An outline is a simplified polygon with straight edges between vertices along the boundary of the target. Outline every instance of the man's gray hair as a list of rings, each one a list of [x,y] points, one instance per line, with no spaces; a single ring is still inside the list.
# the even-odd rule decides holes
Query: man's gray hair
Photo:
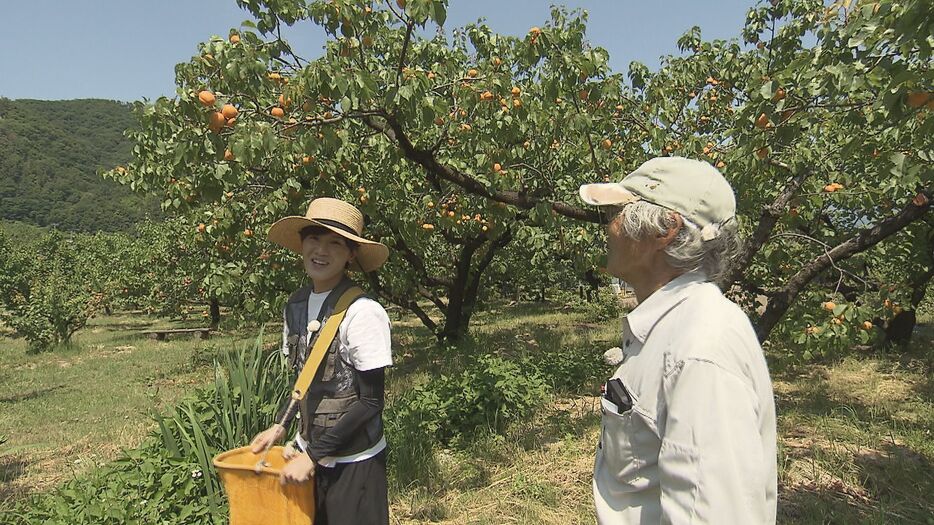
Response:
[[[718,236],[705,242],[702,238],[701,229],[682,215],[683,226],[673,240],[664,250],[666,261],[673,268],[685,271],[703,271],[709,280],[719,283],[728,277],[732,260],[738,253],[740,245],[736,220],[732,220],[720,226]],[[677,222],[672,211],[658,205],[644,201],[637,201],[624,206],[620,212],[621,224],[625,234],[634,239],[640,240],[663,235],[676,226]]]

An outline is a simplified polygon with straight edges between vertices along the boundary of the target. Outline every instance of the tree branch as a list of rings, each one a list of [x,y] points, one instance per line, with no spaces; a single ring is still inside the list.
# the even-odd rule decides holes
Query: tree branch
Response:
[[[785,287],[772,294],[764,312],[755,324],[756,333],[760,341],[764,341],[797,296],[817,275],[836,263],[868,249],[896,233],[912,222],[924,216],[931,209],[932,188],[927,188],[919,192],[925,195],[920,204],[916,204],[917,200],[910,203],[896,215],[882,221],[875,226],[862,230],[856,235],[809,261],[786,283]]]
[[[431,152],[416,147],[407,136],[399,123],[394,118],[383,114],[383,121],[372,117],[363,117],[363,123],[379,131],[392,141],[398,144],[404,156],[434,174],[462,188],[468,192],[492,200],[524,209],[531,209],[541,203],[547,203],[556,213],[578,220],[595,223],[600,223],[600,215],[596,209],[579,208],[560,202],[550,201],[516,191],[493,191],[468,175],[440,163]]]
[[[723,290],[727,289],[743,275],[754,257],[768,240],[776,224],[785,211],[789,202],[801,187],[810,174],[808,170],[803,170],[788,181],[783,189],[771,204],[763,208],[759,222],[754,233],[744,244],[739,256],[734,260],[729,278],[724,280],[721,286]],[[791,168],[783,163],[774,160],[769,163],[791,173]]]

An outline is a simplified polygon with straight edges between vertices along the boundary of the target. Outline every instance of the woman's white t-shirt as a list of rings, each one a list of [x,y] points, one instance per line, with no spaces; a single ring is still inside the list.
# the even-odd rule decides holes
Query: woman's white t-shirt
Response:
[[[350,305],[338,329],[339,347],[340,358],[352,364],[357,371],[372,370],[392,365],[391,342],[391,323],[385,309],[377,302],[364,296]],[[344,457],[325,457],[318,462],[322,465],[330,467],[337,463],[347,463],[361,461],[371,458],[383,450],[387,446],[384,437],[373,447],[356,455]],[[306,322],[315,321],[330,291],[318,293],[310,292],[308,299],[308,317]],[[287,343],[288,327],[284,321],[282,349],[283,354],[288,355],[289,351]],[[306,444],[300,435],[296,434],[295,439],[301,449],[305,450]]]

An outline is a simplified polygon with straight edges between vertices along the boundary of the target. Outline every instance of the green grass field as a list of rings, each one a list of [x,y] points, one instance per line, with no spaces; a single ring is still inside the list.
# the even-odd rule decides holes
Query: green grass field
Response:
[[[855,355],[837,361],[793,367],[774,365],[773,372],[779,415],[780,523],[932,523],[934,484],[934,392],[931,319],[927,319],[909,355]],[[23,340],[0,337],[0,442],[0,495],[7,499],[49,489],[63,480],[114,458],[119,450],[138,444],[152,426],[149,414],[165,407],[212,378],[211,360],[218,351],[255,337],[255,331],[220,335],[206,341],[186,337],[159,343],[139,335],[141,329],[169,324],[137,315],[124,314],[98,318],[78,334],[70,348],[27,356]],[[452,448],[436,448],[421,456],[395,451],[401,457],[391,488],[393,523],[534,523],[563,524],[592,523],[590,477],[599,424],[596,383],[571,387],[556,385],[557,396],[530,421],[514,425],[501,434],[482,433]],[[484,349],[515,358],[572,347],[595,361],[605,349],[616,344],[617,321],[593,323],[582,310],[546,304],[498,308],[476,315],[474,336],[454,352],[435,346],[430,335],[413,317],[393,315],[396,365],[389,375],[389,402],[413,386],[459,366],[459,362]],[[278,330],[269,328],[268,342],[274,344]]]

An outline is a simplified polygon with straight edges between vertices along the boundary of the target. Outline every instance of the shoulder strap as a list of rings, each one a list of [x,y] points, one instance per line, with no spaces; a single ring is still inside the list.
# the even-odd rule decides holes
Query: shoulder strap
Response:
[[[339,326],[343,319],[349,306],[365,292],[358,287],[354,286],[343,292],[336,304],[333,311],[316,339],[313,347],[305,362],[293,389],[291,396],[293,400],[302,400],[305,396],[312,381],[326,353],[338,331]]]

